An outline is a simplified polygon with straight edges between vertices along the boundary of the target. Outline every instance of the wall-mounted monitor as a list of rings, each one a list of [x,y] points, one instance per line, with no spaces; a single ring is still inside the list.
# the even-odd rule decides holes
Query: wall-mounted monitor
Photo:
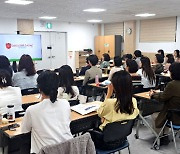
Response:
[[[41,39],[41,35],[10,35],[0,34],[0,55],[4,55],[7,56],[10,61],[18,61],[23,54],[27,54],[31,56],[33,60],[42,60],[42,52]]]

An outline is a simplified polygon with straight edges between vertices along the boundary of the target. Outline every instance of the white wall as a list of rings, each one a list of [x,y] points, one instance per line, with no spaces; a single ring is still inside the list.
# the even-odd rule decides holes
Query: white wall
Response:
[[[3,34],[17,34],[17,19],[7,19],[1,18],[0,21],[1,25],[0,23],[0,33]]]
[[[147,43],[143,43],[139,42],[139,36],[140,32],[139,34],[140,28],[140,21],[137,21],[136,24],[136,49],[138,49],[142,51],[143,52],[151,52],[155,53],[158,51],[156,50],[162,49],[167,53],[174,53],[172,52],[176,49],[180,49],[180,17],[178,17],[177,20],[177,27],[176,38],[176,42],[164,42],[150,43],[152,42]]]
[[[97,34],[98,36],[98,25],[96,24],[89,24],[73,23],[69,23],[53,21],[48,21],[52,23],[52,29],[46,29],[45,24],[46,22],[35,20],[34,23],[34,31],[54,31],[63,32],[67,32],[67,51],[73,51],[72,56],[73,57],[69,57],[68,55],[67,59],[68,65],[70,65],[75,71],[75,55],[74,51],[82,51],[83,49],[90,48],[93,50],[94,50],[94,38]]]

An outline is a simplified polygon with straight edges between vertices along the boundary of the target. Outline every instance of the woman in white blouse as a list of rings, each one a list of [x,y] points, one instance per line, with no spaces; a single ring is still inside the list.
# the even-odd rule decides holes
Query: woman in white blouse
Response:
[[[142,67],[138,70],[137,74],[141,76],[141,83],[143,84],[143,88],[146,90],[149,90],[149,88],[154,88],[155,86],[155,72],[154,74],[152,67],[151,69],[150,59],[147,57],[143,57],[142,56],[141,61],[140,65]]]
[[[16,111],[20,111],[24,110],[22,108],[22,98],[21,91],[19,87],[12,87],[11,75],[10,74],[8,71],[1,69],[0,70],[0,113],[2,114],[6,114],[7,112],[7,106],[10,105],[14,105],[15,112]]]
[[[70,106],[67,100],[63,99],[57,99],[58,87],[59,80],[58,76],[55,72],[49,71],[45,71],[40,74],[37,80],[39,91],[40,89],[41,98],[41,102],[37,104],[31,106],[27,109],[24,117],[22,123],[22,132],[25,133],[31,132],[31,153],[38,153],[43,146],[45,146],[59,143],[73,138],[72,133],[71,135],[70,129],[71,113]]]
[[[74,86],[74,81],[73,72],[70,66],[66,65],[63,65],[63,66],[59,68],[59,77],[60,79],[58,91],[58,98],[62,98],[68,100],[77,100],[79,95],[79,90],[77,86]]]
[[[114,57],[114,66],[111,70],[109,74],[108,80],[111,80],[113,74],[118,71],[124,70],[123,66],[122,65],[122,60],[119,56],[115,56],[117,57]]]

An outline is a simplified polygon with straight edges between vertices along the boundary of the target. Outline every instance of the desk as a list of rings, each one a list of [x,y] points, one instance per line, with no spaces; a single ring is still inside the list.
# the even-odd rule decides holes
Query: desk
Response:
[[[74,81],[76,82],[77,81],[83,81],[85,77],[86,76],[81,76],[77,77],[74,77]],[[102,77],[103,78],[107,77],[108,79],[108,74],[104,74],[103,72]]]
[[[26,95],[22,96],[22,104],[28,104],[40,102],[41,99],[39,98],[40,94],[32,94],[30,95]]]
[[[144,92],[140,93],[134,94],[134,97],[137,97],[143,99],[150,99],[149,92]]]

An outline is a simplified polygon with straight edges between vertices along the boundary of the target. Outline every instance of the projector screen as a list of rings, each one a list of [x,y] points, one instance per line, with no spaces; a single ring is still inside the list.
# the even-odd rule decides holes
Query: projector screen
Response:
[[[8,35],[0,34],[0,55],[4,55],[7,56],[10,61],[18,61],[23,54],[27,54],[31,56],[33,60],[42,60],[42,52],[41,39],[41,35]]]

